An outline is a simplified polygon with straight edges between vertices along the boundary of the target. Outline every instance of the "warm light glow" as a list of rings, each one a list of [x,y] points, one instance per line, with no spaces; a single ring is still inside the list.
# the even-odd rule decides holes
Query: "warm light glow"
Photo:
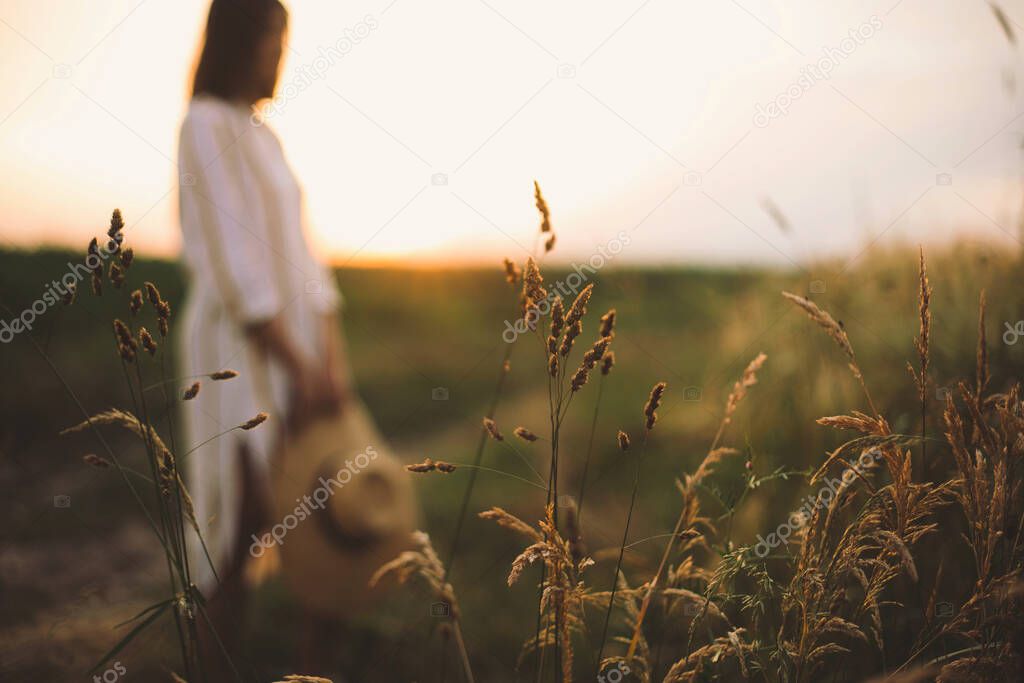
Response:
[[[532,205],[532,180],[539,179],[552,206],[562,260],[584,260],[622,230],[633,236],[621,262],[703,261],[788,263],[861,246],[869,238],[944,239],[962,231],[1016,245],[1020,205],[1019,113],[1023,100],[1010,85],[1019,61],[984,3],[767,2],[713,3],[521,3],[471,0],[438,4],[399,0],[393,2],[291,3],[292,25],[280,99],[267,111],[305,188],[314,241],[333,260],[355,266],[388,262],[442,264],[490,261],[532,250],[537,218]],[[107,0],[89,4],[7,0],[0,9],[0,52],[6,79],[0,98],[0,235],[4,243],[85,245],[115,205],[123,209],[138,247],[166,255],[177,251],[175,141],[207,0]],[[787,91],[795,93],[786,115],[758,123],[754,114]],[[831,58],[830,76],[800,85],[807,67]],[[764,206],[769,197],[792,227],[782,230]],[[851,40],[849,35],[872,26],[870,37]]]

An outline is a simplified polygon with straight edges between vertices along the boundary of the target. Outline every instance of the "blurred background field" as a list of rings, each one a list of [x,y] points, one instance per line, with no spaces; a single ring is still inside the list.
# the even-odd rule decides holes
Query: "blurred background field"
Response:
[[[749,451],[758,473],[816,466],[839,436],[814,423],[815,418],[864,407],[858,389],[833,344],[780,295],[782,289],[809,296],[846,326],[869,386],[896,433],[919,430],[919,405],[906,367],[917,331],[917,248],[870,249],[851,261],[820,262],[804,269],[606,268],[591,278],[596,285],[582,338],[592,339],[600,313],[617,308],[616,366],[605,382],[583,517],[584,539],[591,553],[618,545],[628,501],[633,467],[615,448],[615,430],[639,432],[642,405],[652,384],[664,379],[670,386],[644,463],[641,499],[630,537],[633,542],[670,531],[678,509],[673,480],[697,465],[711,441],[732,383],[758,351],[769,357],[723,443]],[[0,544],[0,657],[5,681],[77,680],[120,636],[112,627],[154,601],[167,586],[160,552],[116,474],[85,466],[80,456],[99,447],[89,435],[61,438],[57,431],[79,420],[81,414],[23,334],[0,348],[0,480],[3,540]],[[428,457],[459,463],[470,462],[506,347],[501,334],[516,312],[516,297],[497,266],[492,270],[343,269],[336,274],[346,300],[344,322],[360,393],[405,463]],[[519,540],[474,515],[496,504],[530,521],[542,514],[543,492],[517,480],[481,471],[451,578],[461,599],[466,638],[478,681],[512,681],[519,645],[532,631],[536,595],[528,581],[509,590],[504,581]],[[936,391],[952,386],[974,362],[979,293],[987,290],[991,375],[1003,382],[1023,375],[1024,343],[1004,342],[1003,332],[1024,316],[1020,256],[987,244],[966,242],[927,255],[934,293],[932,359]],[[406,591],[338,636],[338,666],[355,681],[435,681],[455,662],[441,662],[427,596]],[[119,299],[81,292],[74,307],[55,307],[39,318],[32,335],[90,412],[129,404],[110,329],[111,318],[125,315]],[[517,424],[545,434],[547,418],[543,357],[536,339],[525,335],[512,348],[511,369],[495,419],[509,440],[487,445],[483,465],[525,477],[532,475],[512,448],[541,470],[548,460],[542,443],[527,445],[510,437]],[[293,670],[298,615],[278,580],[271,576],[256,594],[246,664],[263,679]],[[1,304],[16,312],[28,305],[81,254],[60,251],[0,251]],[[422,525],[446,560],[468,469],[415,480],[424,515]],[[733,536],[741,545],[781,523],[808,488],[796,478],[765,487],[743,511]],[[576,491],[599,382],[592,379],[574,402],[563,441],[566,489]],[[129,647],[132,679],[150,680],[176,663],[171,632],[152,631]],[[176,312],[182,307],[182,273],[173,262],[140,260],[131,271],[132,282],[155,281]],[[630,548],[626,571],[648,576],[666,539],[654,538]],[[612,570],[608,560],[587,572],[592,586],[607,587]],[[142,448],[111,433],[126,459],[141,461]],[[564,279],[566,270],[543,270],[547,282]],[[54,496],[70,496],[70,507],[55,507]]]

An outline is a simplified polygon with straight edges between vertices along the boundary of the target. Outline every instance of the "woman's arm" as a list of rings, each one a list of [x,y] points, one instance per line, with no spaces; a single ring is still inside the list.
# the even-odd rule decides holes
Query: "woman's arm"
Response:
[[[267,320],[247,325],[245,329],[248,336],[255,341],[258,347],[265,353],[282,364],[291,376],[301,376],[305,370],[306,362],[299,350],[293,342],[279,315]]]
[[[324,342],[325,376],[329,380],[336,410],[344,410],[350,398],[352,391],[353,382],[346,344],[339,316],[333,312],[321,316],[321,338]]]
[[[341,338],[336,319],[332,316],[323,316],[321,337],[326,345],[322,358],[316,360],[306,357],[295,344],[280,317],[275,317],[267,321],[247,326],[245,331],[266,354],[281,363],[289,375],[291,386],[291,398],[286,419],[293,428],[299,428],[315,416],[337,413],[343,406],[348,394],[348,385]]]

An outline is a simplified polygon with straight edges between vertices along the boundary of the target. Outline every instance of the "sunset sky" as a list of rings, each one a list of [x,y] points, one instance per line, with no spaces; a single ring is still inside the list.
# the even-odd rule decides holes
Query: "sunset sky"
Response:
[[[531,248],[537,222],[531,182],[539,180],[553,211],[560,261],[584,260],[624,230],[631,240],[617,258],[624,262],[798,263],[833,252],[853,255],[872,240],[944,241],[959,233],[1016,247],[1020,222],[1024,85],[1019,48],[1009,42],[989,5],[981,0],[833,0],[744,0],[698,3],[651,0],[545,3],[492,0],[294,2],[283,84],[291,94],[266,113],[305,189],[314,242],[337,264],[461,264],[521,255]],[[90,4],[43,0],[1,0],[0,48],[5,84],[0,100],[0,245],[84,244],[102,228],[113,206],[122,207],[137,251],[172,256],[178,252],[175,144],[208,0],[99,0]],[[1009,29],[1024,36],[1024,8],[1006,7]],[[788,91],[788,113],[756,116]],[[326,49],[341,44],[345,53],[325,61]]]

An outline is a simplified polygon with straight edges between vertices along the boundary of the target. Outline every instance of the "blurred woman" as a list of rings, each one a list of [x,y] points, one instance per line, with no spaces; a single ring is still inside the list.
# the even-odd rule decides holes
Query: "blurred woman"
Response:
[[[270,455],[283,430],[294,429],[313,416],[343,409],[351,384],[336,314],[341,301],[331,274],[311,253],[305,232],[302,193],[275,134],[255,115],[255,106],[273,96],[279,75],[288,14],[278,0],[213,0],[193,83],[192,98],[179,135],[180,217],[189,288],[179,339],[184,375],[199,375],[224,368],[236,369],[240,376],[226,381],[205,381],[196,399],[184,404],[186,443],[199,444],[265,411],[272,419],[253,431],[234,430],[206,444],[187,457],[188,483],[216,577],[199,542],[190,543],[190,567],[209,603],[207,608],[219,637],[235,657],[246,594],[243,571],[254,536],[269,524],[269,484],[273,476]],[[225,663],[207,632],[204,638],[204,659]]]

